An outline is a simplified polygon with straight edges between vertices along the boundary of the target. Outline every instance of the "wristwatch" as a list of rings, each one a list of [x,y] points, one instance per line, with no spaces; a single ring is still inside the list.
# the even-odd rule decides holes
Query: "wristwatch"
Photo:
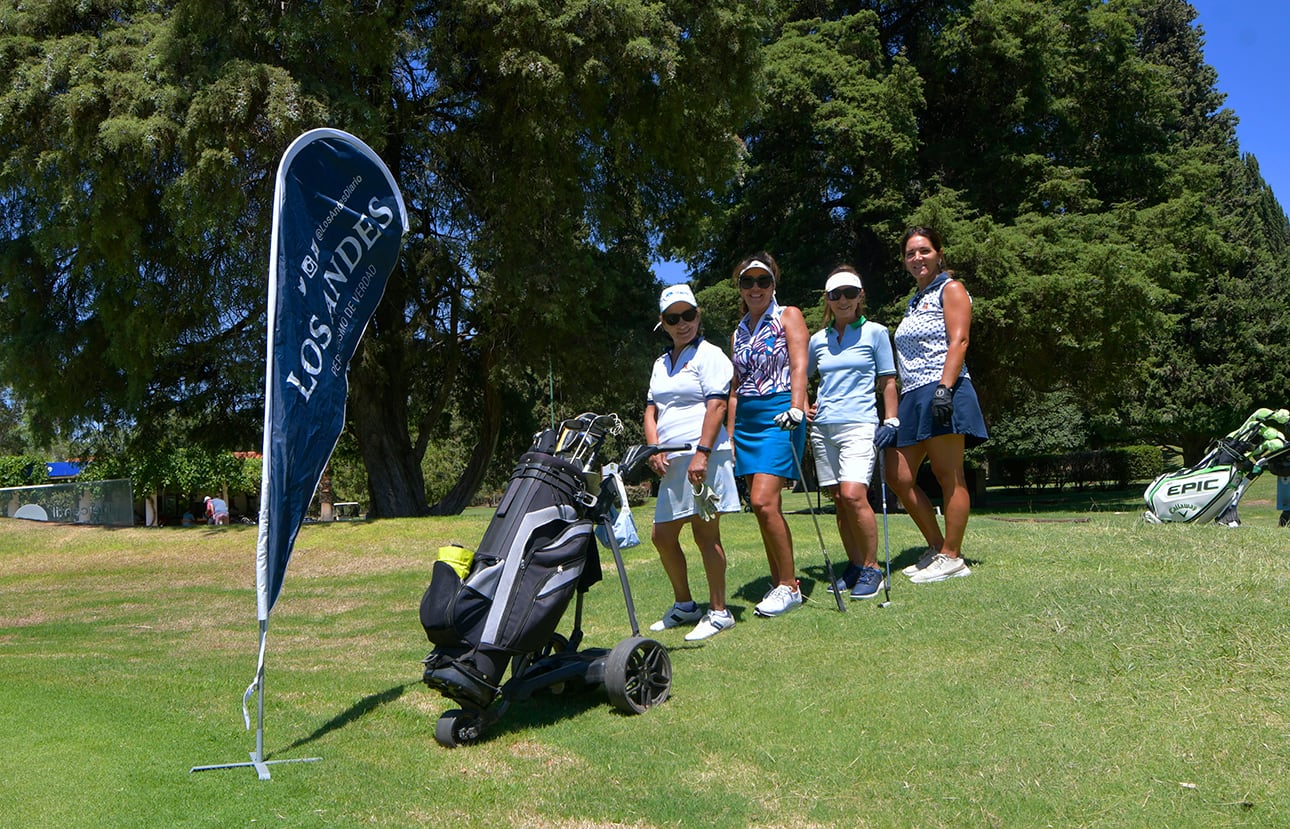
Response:
[[[708,446],[699,443],[696,447],[696,451],[705,454],[709,454],[712,452],[712,448]]]

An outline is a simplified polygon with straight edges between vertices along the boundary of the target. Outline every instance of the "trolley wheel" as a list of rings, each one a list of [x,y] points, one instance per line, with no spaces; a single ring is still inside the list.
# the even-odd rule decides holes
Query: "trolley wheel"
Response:
[[[620,641],[605,658],[604,683],[610,699],[616,708],[628,714],[638,714],[665,701],[669,697],[672,674],[670,657],[666,648],[656,641],[641,637],[633,637]]]
[[[449,748],[471,744],[479,740],[482,734],[482,722],[479,717],[470,715],[459,709],[452,709],[442,714],[436,723],[435,732],[435,739],[441,745]]]
[[[564,636],[558,633],[553,633],[545,646],[537,652],[537,658],[543,658],[555,654],[567,652],[570,648],[569,640]]]

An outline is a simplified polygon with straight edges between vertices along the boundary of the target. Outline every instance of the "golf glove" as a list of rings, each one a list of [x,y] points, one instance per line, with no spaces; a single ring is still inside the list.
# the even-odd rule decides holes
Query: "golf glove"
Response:
[[[692,484],[692,489],[698,514],[706,523],[718,515],[718,497],[715,491],[706,483],[696,486]]]
[[[895,446],[897,438],[900,422],[898,418],[889,418],[875,431],[874,444],[877,449],[886,449]]]
[[[774,417],[775,424],[784,430],[792,430],[798,427],[804,419],[804,411],[795,407],[791,407]]]
[[[953,413],[953,403],[951,390],[943,384],[939,384],[934,392],[931,404],[931,411],[933,423],[938,427],[952,427]]]

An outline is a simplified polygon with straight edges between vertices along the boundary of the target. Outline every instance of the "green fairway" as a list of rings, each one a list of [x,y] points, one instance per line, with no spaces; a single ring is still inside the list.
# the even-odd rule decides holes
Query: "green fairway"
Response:
[[[673,698],[637,717],[618,713],[600,692],[546,695],[514,706],[476,745],[444,750],[432,738],[437,716],[454,705],[420,683],[420,660],[429,649],[416,613],[438,545],[477,542],[492,514],[478,509],[459,517],[307,525],[302,529],[269,634],[265,750],[269,759],[320,757],[321,762],[274,765],[270,782],[246,768],[190,774],[191,766],[246,761],[255,736],[242,729],[241,696],[256,670],[255,527],[110,530],[0,519],[0,827],[234,826],[819,827],[825,826],[998,827],[1283,826],[1290,809],[1290,724],[1290,529],[1278,528],[1271,475],[1246,495],[1242,527],[1144,525],[1130,496],[1073,495],[1059,503],[1004,501],[973,516],[965,549],[973,576],[922,586],[895,574],[889,609],[855,601],[840,615],[819,582],[823,564],[809,514],[790,515],[807,605],[782,619],[754,619],[751,609],[767,587],[765,559],[751,514],[723,520],[736,627],[699,646],[683,642],[684,628],[655,635],[672,650]],[[644,544],[625,553],[642,629],[672,601],[648,537],[650,506],[635,511]],[[604,553],[605,579],[587,594],[586,645],[607,648],[630,633],[612,558]],[[889,518],[893,572],[918,557],[920,540],[906,515]],[[831,515],[820,519],[834,563],[844,560]],[[687,542],[695,595],[707,594],[692,544]],[[785,508],[802,509],[806,496],[788,494]]]

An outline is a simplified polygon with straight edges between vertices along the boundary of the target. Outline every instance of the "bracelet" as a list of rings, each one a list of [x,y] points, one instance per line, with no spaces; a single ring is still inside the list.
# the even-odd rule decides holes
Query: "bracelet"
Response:
[[[699,443],[696,447],[696,451],[705,454],[709,454],[712,452],[712,448],[708,446]]]

